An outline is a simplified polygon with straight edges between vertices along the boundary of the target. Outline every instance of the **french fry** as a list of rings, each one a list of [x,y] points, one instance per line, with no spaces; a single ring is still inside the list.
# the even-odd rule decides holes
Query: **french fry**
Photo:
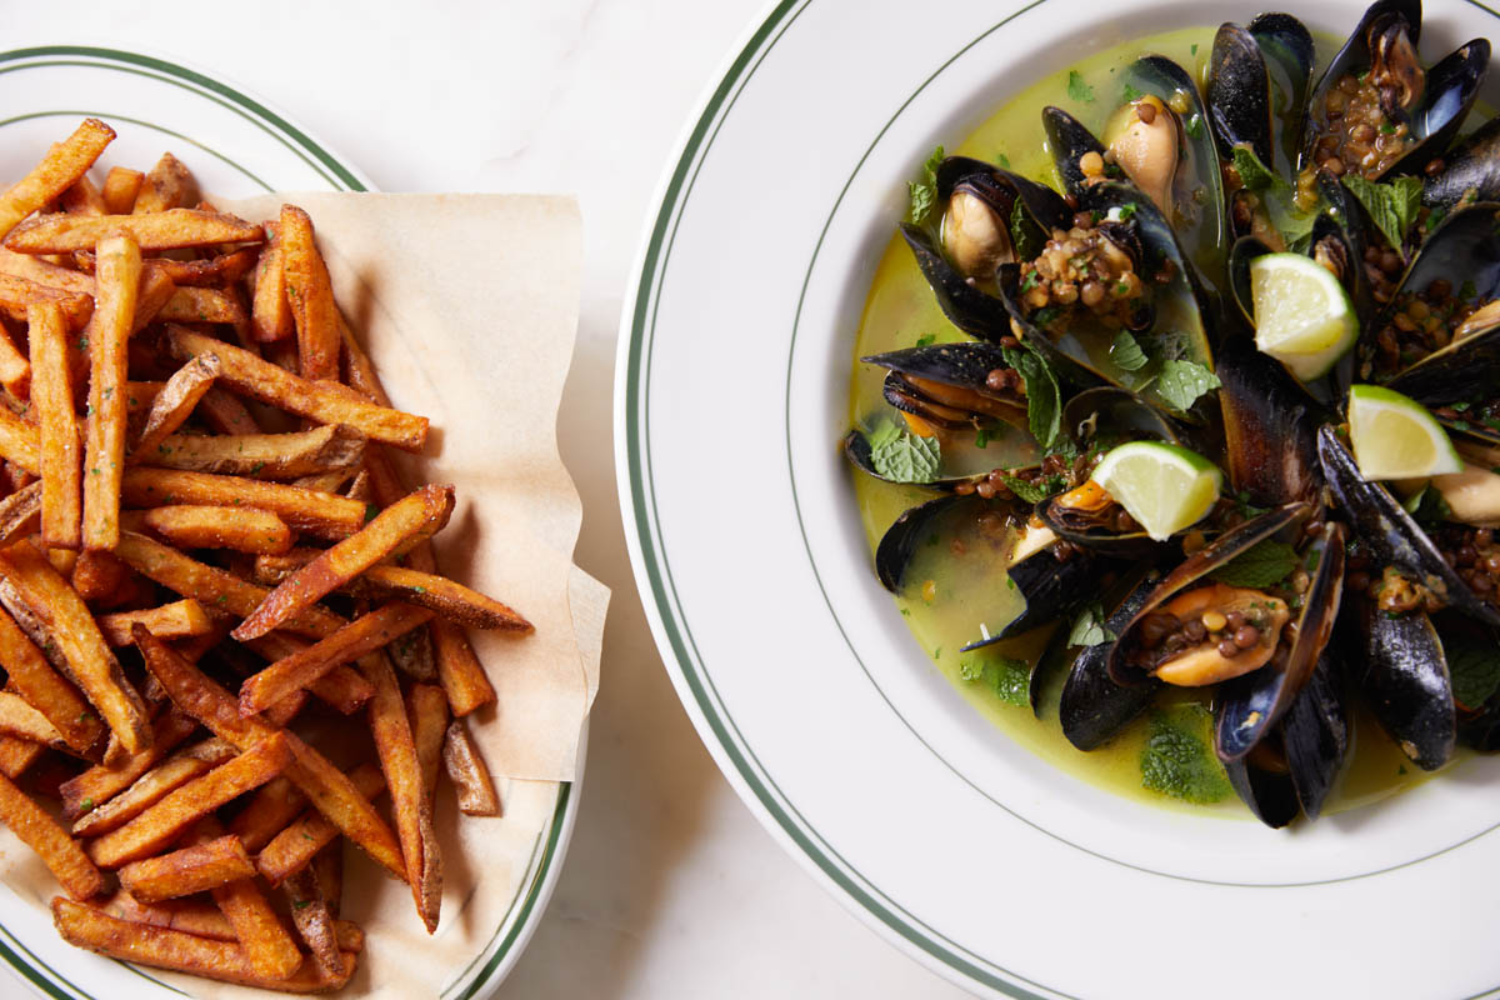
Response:
[[[201,846],[227,841],[235,845],[249,868],[237,878],[210,889],[216,904],[235,932],[235,938],[244,948],[252,966],[259,973],[273,979],[284,979],[294,974],[303,963],[303,956],[253,879],[255,870],[238,838],[231,835],[225,836],[223,828],[215,818],[207,817],[198,824],[191,839]],[[339,964],[330,966],[335,971],[343,967]]]
[[[85,601],[101,601],[120,590],[132,574],[131,570],[107,551],[96,550],[79,553],[71,572],[71,585]]]
[[[7,691],[0,691],[0,733],[58,749],[69,749],[67,742],[48,719],[18,695]]]
[[[115,868],[155,853],[178,837],[196,821],[236,797],[260,786],[285,770],[293,759],[288,734],[277,732],[266,737],[234,758],[176,789],[121,827],[90,842],[88,852],[95,864],[105,868]]]
[[[153,401],[139,433],[134,436],[130,449],[133,461],[139,461],[142,454],[150,455],[163,440],[183,425],[206,393],[211,389],[219,374],[219,364],[215,355],[205,354],[186,362],[166,383]]]
[[[306,796],[286,777],[278,777],[260,788],[251,798],[249,804],[234,817],[229,826],[230,831],[240,838],[248,851],[258,852],[299,815],[307,804]]]
[[[293,734],[283,734],[293,750],[294,760],[286,775],[312,801],[334,831],[329,839],[340,831],[398,878],[405,879],[405,867],[396,837],[348,776]],[[269,739],[275,731],[261,718],[240,716],[236,699],[180,656],[151,635],[143,626],[135,627],[136,644],[144,656],[147,666],[179,708],[195,717],[217,735],[244,749]]]
[[[307,687],[338,665],[351,662],[386,645],[398,636],[424,623],[432,617],[432,612],[409,605],[393,602],[362,616],[314,645],[275,662],[246,680],[241,686],[239,698],[240,712],[247,715],[258,713],[300,688]]]
[[[60,207],[69,214],[101,215],[109,214],[100,190],[85,173],[59,197]]]
[[[8,613],[0,609],[0,661],[7,673],[7,684],[26,699],[27,703],[46,719],[71,749],[80,754],[86,753],[103,733],[103,727],[88,704],[66,680],[56,671]]]
[[[308,431],[281,434],[215,435],[171,435],[159,442],[154,449],[138,456],[141,465],[284,482],[333,470],[348,474],[362,463],[367,438],[360,431],[340,425],[324,425]]]
[[[14,251],[33,254],[57,254],[92,249],[104,238],[121,234],[133,240],[142,251],[154,252],[163,250],[209,246],[225,243],[261,242],[264,234],[262,228],[229,215],[185,209],[172,210],[142,215],[75,216],[56,214],[39,216],[14,227],[5,240],[5,246]]]
[[[133,644],[132,626],[138,622],[148,627],[154,635],[167,640],[211,635],[216,628],[200,603],[190,598],[157,607],[98,616],[96,620],[107,643],[116,648]]]
[[[168,152],[164,154],[147,175],[136,196],[132,209],[135,214],[156,213],[197,204],[200,198],[197,184],[188,168]]]
[[[379,406],[351,397],[343,387],[301,378],[256,357],[251,353],[178,326],[168,326],[168,339],[172,352],[182,360],[207,351],[218,354],[223,365],[223,383],[236,391],[291,413],[325,424],[344,424],[360,430],[370,439],[413,451],[420,450],[426,439],[428,422],[426,418]]]
[[[39,433],[37,427],[21,419],[5,408],[0,408],[0,457],[34,475],[40,473],[40,452]]]
[[[460,810],[466,814],[480,816],[501,816],[501,804],[489,771],[463,720],[455,719],[448,728],[443,748],[443,758],[446,770],[456,789]]]
[[[0,327],[0,387],[18,400],[29,400],[31,390],[31,364],[26,354],[19,349],[9,333]]]
[[[342,714],[350,714],[362,707],[373,696],[373,690],[358,671],[343,665],[336,665],[308,684],[305,690],[293,689],[264,710],[268,718],[288,702],[310,691]],[[277,631],[244,644],[258,655],[272,662],[304,654],[313,644],[285,632]]]
[[[354,953],[344,953],[345,965],[339,976],[330,976],[318,962],[305,962],[288,978],[274,978],[257,972],[245,948],[236,943],[220,941],[172,929],[118,919],[97,908],[58,897],[52,901],[54,923],[60,935],[69,943],[119,960],[196,975],[241,985],[297,993],[323,993],[340,989],[353,974],[357,961]]]
[[[243,307],[233,294],[219,289],[189,286],[176,288],[172,296],[157,314],[156,319],[162,322],[230,324],[238,326],[249,322]]]
[[[280,244],[286,296],[289,302],[297,337],[300,375],[309,380],[337,379],[339,375],[340,334],[338,328],[338,315],[326,266],[317,247],[312,223],[306,212],[292,205],[282,205],[277,230]]]
[[[207,423],[219,434],[241,436],[261,434],[260,426],[241,401],[222,389],[216,388],[210,390],[199,403],[199,411]]]
[[[109,236],[98,243],[99,269],[97,303],[98,322],[92,324],[90,337],[91,367],[89,399],[90,424],[85,453],[83,542],[86,549],[114,549],[119,533],[120,476],[123,469],[128,410],[123,390],[127,380],[127,346],[141,273],[140,251],[128,237]]]
[[[66,330],[61,310],[54,304],[35,304],[28,311],[29,340],[33,373],[32,398],[40,419],[39,447],[43,493],[41,525],[43,543],[49,547],[76,549],[82,546],[82,490],[81,473],[82,451],[67,358]]]
[[[327,846],[316,854],[310,867],[314,874],[322,897],[326,902],[333,917],[337,918],[340,914],[343,885],[343,851],[341,842],[336,842]],[[349,947],[352,943],[341,934],[336,921],[336,933],[340,934],[341,947]],[[350,950],[359,950],[351,947]]]
[[[174,544],[184,548],[220,548],[249,553],[280,553],[289,550],[294,540],[291,531],[281,519],[271,512],[247,507],[177,506],[155,508],[146,512],[143,520],[146,527]]]
[[[144,774],[123,792],[85,812],[74,823],[73,834],[80,837],[96,837],[117,829],[138,816],[170,793],[233,758],[236,752],[232,745],[217,738],[210,738],[175,754]]]
[[[217,906],[193,900],[170,900],[151,904],[141,903],[122,890],[98,902],[99,910],[118,920],[176,930],[211,940],[234,942],[238,940],[234,929]],[[341,950],[357,953],[364,949],[363,930],[349,920],[334,920],[334,931]]]
[[[116,767],[94,766],[59,786],[63,818],[73,820],[103,804],[124,791],[159,762],[198,728],[196,720],[175,710],[167,710],[159,713],[153,721],[153,734],[150,746],[128,757]]]
[[[345,320],[341,313],[338,318],[340,335],[343,346],[341,361],[341,371],[344,382],[377,405],[387,407],[392,405],[372,361]]]
[[[399,556],[443,527],[447,522],[453,508],[453,487],[430,485],[419,490],[383,511],[357,533],[337,544],[299,570],[275,589],[261,606],[230,634],[241,641],[262,635],[316,603],[320,599],[383,559]]]
[[[318,493],[288,485],[245,478],[186,471],[136,466],[126,470],[121,483],[122,497],[126,503],[141,508],[182,504],[209,506],[244,506],[272,512],[297,531],[332,540],[349,538],[366,525],[367,506],[335,495]]]
[[[15,492],[0,500],[0,549],[29,534],[39,528],[42,505],[43,484],[38,481]]]
[[[91,276],[31,255],[23,254],[0,248],[0,273],[63,292],[92,298],[95,293],[95,282]]]
[[[215,839],[122,866],[118,873],[121,885],[136,899],[148,903],[184,896],[218,887],[232,881],[254,877],[255,869],[241,842],[232,835],[224,835]]]
[[[448,706],[445,692],[437,685],[413,684],[407,693],[406,706],[423,778],[424,788],[430,809],[442,760],[442,749],[448,724]]]
[[[321,850],[335,841],[339,834],[339,827],[317,809],[306,809],[258,852],[256,861],[258,872],[273,886],[277,886],[289,876],[307,867]],[[379,767],[369,763],[362,763],[351,770],[348,776],[358,794],[372,801],[386,790],[385,779]]]
[[[273,237],[262,254],[255,271],[252,301],[252,329],[255,340],[266,343],[284,340],[295,332],[295,322],[286,293],[285,274],[282,264],[283,257],[279,237]]]
[[[51,288],[24,278],[0,273],[0,312],[15,322],[29,322],[28,311],[33,305],[49,303],[59,307],[67,327],[77,329],[85,325],[93,314],[94,304],[90,296]]]
[[[116,215],[130,214],[144,181],[144,173],[131,169],[117,166],[111,168],[107,174],[101,193],[109,214]]]
[[[98,119],[88,118],[64,141],[53,146],[44,159],[23,178],[0,196],[0,233],[9,233],[20,221],[53,201],[85,174],[115,135],[114,131]]]
[[[103,891],[103,880],[101,874],[82,849],[52,817],[14,784],[9,777],[0,776],[0,821],[39,855],[65,890],[76,899],[87,899]]]
[[[440,681],[449,699],[451,712],[456,716],[463,717],[496,700],[496,694],[468,640],[459,626],[438,617],[430,624]]]
[[[86,605],[39,551],[24,541],[0,551],[0,574],[50,631],[69,667],[69,674],[129,752],[134,753],[149,745],[151,730],[143,701],[125,677]]]
[[[287,897],[294,925],[315,960],[327,970],[336,972],[343,967],[333,918],[327,902],[322,896],[315,872],[309,867],[290,876],[282,885]]]

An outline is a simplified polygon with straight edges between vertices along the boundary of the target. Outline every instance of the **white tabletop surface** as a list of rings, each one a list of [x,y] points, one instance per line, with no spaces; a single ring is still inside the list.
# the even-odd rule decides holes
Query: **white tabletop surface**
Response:
[[[149,51],[203,66],[278,105],[389,191],[568,192],[580,198],[585,225],[586,265],[578,345],[560,419],[562,452],[583,497],[585,518],[576,561],[614,590],[580,817],[560,884],[533,942],[497,996],[530,1000],[701,997],[956,997],[966,995],[903,956],[850,915],[775,845],[719,774],[680,707],[650,636],[629,568],[615,492],[610,399],[621,300],[658,177],[702,91],[763,12],[763,0],[531,0],[363,3],[258,0],[249,4],[52,2],[7,6],[5,47],[82,42]]]

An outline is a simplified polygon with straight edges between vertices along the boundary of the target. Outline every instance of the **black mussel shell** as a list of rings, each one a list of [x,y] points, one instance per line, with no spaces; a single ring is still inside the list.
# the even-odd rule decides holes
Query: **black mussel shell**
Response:
[[[1272,12],[1259,15],[1250,22],[1248,29],[1260,48],[1272,83],[1272,111],[1278,113],[1282,123],[1280,147],[1285,161],[1284,175],[1291,175],[1297,156],[1316,58],[1313,40],[1307,28],[1296,18],[1289,14]],[[1278,169],[1278,164],[1266,159],[1265,164],[1272,169]]]
[[[900,229],[945,316],[960,330],[981,340],[996,342],[1010,334],[1009,317],[1004,303],[968,282],[946,259],[927,231],[911,224],[903,223]]]
[[[1330,416],[1277,361],[1259,352],[1246,338],[1236,338],[1221,345],[1216,373],[1222,383],[1219,392],[1231,484],[1236,493],[1244,492],[1252,505],[1267,506],[1293,500],[1311,500],[1321,487],[1323,479],[1317,453],[1317,432]]]
[[[1409,759],[1424,770],[1434,770],[1444,765],[1452,756],[1456,742],[1457,716],[1450,677],[1442,643],[1429,617],[1420,611],[1393,617],[1379,611],[1371,600],[1360,600],[1361,635],[1365,668],[1361,682],[1376,720]]]
[[[1424,180],[1422,202],[1429,207],[1450,209],[1464,200],[1482,202],[1500,201],[1500,116],[1495,116],[1461,140],[1443,156],[1443,168]]]
[[[1103,155],[1106,149],[1096,136],[1069,113],[1055,106],[1046,106],[1042,112],[1043,124],[1055,165],[1066,192],[1077,197],[1089,186],[1078,162],[1086,153],[1093,152]],[[1125,175],[1118,166],[1107,164],[1105,176],[1122,181]]]
[[[968,652],[1008,639],[1067,616],[1098,595],[1101,589],[1100,579],[1106,571],[1106,561],[1087,551],[1073,551],[1065,558],[1059,559],[1054,545],[1040,550],[1008,568],[1008,576],[1026,599],[1026,608],[998,633],[965,645],[961,651]]]
[[[874,466],[869,441],[861,430],[853,429],[845,436],[842,445],[845,456],[849,462],[863,473],[886,482],[890,482]],[[937,478],[929,482],[921,483],[899,483],[896,485],[915,486],[937,490],[950,491],[958,484],[972,481],[973,477],[959,477]]]
[[[1028,676],[1028,702],[1036,718],[1040,719],[1042,700],[1047,687],[1061,672],[1070,667],[1075,658],[1068,641],[1069,629],[1065,623],[1054,631],[1040,657]]]
[[[1268,750],[1277,763],[1275,767],[1263,767],[1253,759],[1247,758],[1225,763],[1225,770],[1232,786],[1257,818],[1272,829],[1280,829],[1290,824],[1299,814],[1300,805],[1289,768],[1281,756],[1280,747]],[[1279,734],[1273,734],[1273,739],[1279,738]]]
[[[1349,743],[1350,721],[1341,667],[1331,650],[1325,650],[1302,692],[1292,704],[1282,724],[1282,740],[1291,778],[1304,814],[1311,821],[1319,816],[1346,757]]]
[[[1500,612],[1473,593],[1446,561],[1428,536],[1382,483],[1363,480],[1351,454],[1338,439],[1335,428],[1330,425],[1320,429],[1318,447],[1325,478],[1356,539],[1368,547],[1374,555],[1378,569],[1392,565],[1405,576],[1421,584],[1451,607],[1481,621],[1500,627]]]
[[[1236,147],[1243,146],[1252,150],[1264,165],[1274,168],[1274,110],[1272,106],[1271,83],[1266,61],[1256,37],[1243,26],[1226,22],[1218,29],[1212,46],[1207,87],[1207,105],[1209,120],[1223,152],[1227,154]]]
[[[1064,199],[1051,188],[989,163],[966,157],[948,157],[940,164],[936,174],[939,209],[944,208],[954,191],[962,187],[978,196],[999,213],[1002,220],[1009,226],[1015,219],[1014,203],[1019,199],[1025,210],[1020,217],[1031,230],[1030,237],[1045,240],[1053,228],[1066,228],[1073,214]]]
[[[1062,693],[1059,709],[1061,727],[1067,739],[1080,750],[1090,751],[1107,742],[1147,708],[1162,684],[1153,678],[1142,684],[1121,685],[1112,679],[1107,668],[1108,653],[1113,644],[1101,644],[1083,648],[1074,661]],[[1154,582],[1148,579],[1140,582],[1111,614],[1105,626],[1117,635],[1138,612],[1155,588]]]
[[[1077,446],[1083,448],[1101,432],[1116,433],[1131,440],[1151,439],[1173,444],[1183,444],[1185,430],[1163,412],[1147,403],[1136,393],[1120,387],[1100,386],[1077,393],[1064,405],[1062,417],[1063,429]]]
[[[1422,173],[1428,163],[1440,157],[1458,132],[1478,96],[1486,75],[1491,53],[1490,42],[1479,37],[1463,45],[1427,71],[1426,87],[1418,106],[1411,114],[1410,129],[1416,144],[1381,176],[1388,177]]]
[[[893,593],[900,594],[906,570],[916,549],[931,534],[934,520],[977,498],[945,495],[926,502],[901,514],[885,533],[878,544],[875,555],[875,566],[878,578],[883,586]]]
[[[976,420],[998,419],[1025,423],[1026,399],[1014,393],[1001,393],[990,389],[987,380],[992,371],[1009,369],[1002,347],[982,342],[958,342],[911,348],[862,358],[861,362],[887,368],[890,372],[884,387],[885,400],[898,410],[913,413],[941,426],[955,429],[974,425]],[[969,400],[968,405],[931,399],[928,391],[909,380],[919,379],[961,389],[979,395],[983,400]]]

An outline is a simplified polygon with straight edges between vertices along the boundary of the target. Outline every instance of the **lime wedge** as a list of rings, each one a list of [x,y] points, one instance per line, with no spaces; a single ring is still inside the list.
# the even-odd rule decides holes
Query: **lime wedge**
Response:
[[[1367,480],[1396,480],[1461,472],[1463,463],[1444,430],[1428,410],[1410,398],[1386,388],[1370,385],[1353,385],[1350,391],[1348,414],[1351,442],[1360,472]]]
[[[1097,465],[1091,477],[1143,527],[1151,538],[1161,541],[1197,522],[1209,512],[1219,497],[1223,475],[1211,462],[1190,450],[1177,446],[1154,442],[1132,442],[1113,449]]]
[[[1306,383],[1324,375],[1354,344],[1358,335],[1358,322],[1347,293],[1334,275],[1312,259],[1295,253],[1272,253],[1255,258],[1249,265],[1257,348],[1280,361],[1299,379]]]

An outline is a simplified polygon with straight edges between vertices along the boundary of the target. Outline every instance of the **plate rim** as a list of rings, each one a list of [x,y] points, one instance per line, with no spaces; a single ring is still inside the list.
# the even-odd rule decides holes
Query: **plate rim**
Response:
[[[227,107],[268,130],[302,158],[313,157],[321,167],[308,162],[336,190],[378,193],[376,185],[358,166],[271,101],[228,76],[173,56],[142,48],[129,49],[89,44],[48,44],[0,50],[0,67],[33,59],[63,57],[93,60],[86,65],[129,72],[172,84]],[[518,961],[539,925],[559,879],[578,817],[589,727],[586,719],[579,737],[578,771],[572,781],[560,781],[551,817],[538,833],[533,851],[534,869],[518,888],[511,904],[521,907],[507,930],[505,917],[496,929],[499,944],[494,954],[486,956],[487,947],[473,960],[481,969],[472,981],[457,983],[458,989],[443,1000],[476,1000],[493,995]],[[29,961],[16,950],[30,954],[18,937],[0,922],[0,959],[17,982],[34,994],[56,1000],[93,999],[35,956]],[[116,960],[123,968],[142,975],[134,965]]]

